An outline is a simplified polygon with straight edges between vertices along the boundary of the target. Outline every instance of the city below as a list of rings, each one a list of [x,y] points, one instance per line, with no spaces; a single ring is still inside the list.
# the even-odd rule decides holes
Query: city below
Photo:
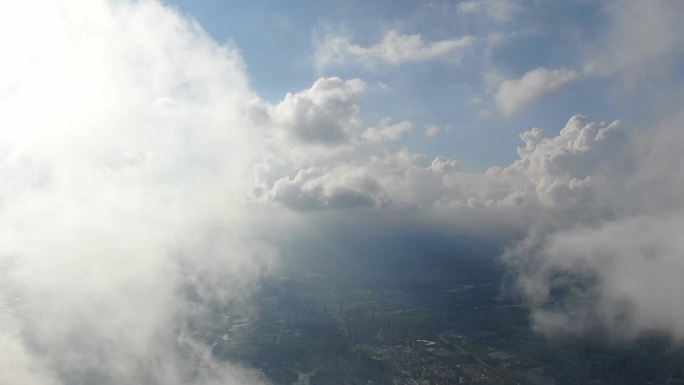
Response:
[[[655,335],[628,345],[615,346],[587,339],[548,339],[530,330],[527,308],[500,298],[499,275],[489,270],[481,270],[439,281],[409,280],[375,282],[361,289],[358,282],[316,273],[295,273],[263,288],[256,305],[246,314],[217,314],[214,329],[205,335],[215,358],[239,363],[260,370],[273,384],[374,384],[419,385],[480,384],[537,385],[604,384],[609,385],[684,384],[683,351],[671,348],[666,337]]]

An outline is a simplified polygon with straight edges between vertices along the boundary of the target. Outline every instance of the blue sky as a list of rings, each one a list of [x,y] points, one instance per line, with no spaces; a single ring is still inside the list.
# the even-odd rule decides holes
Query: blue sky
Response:
[[[361,110],[365,125],[370,126],[386,116],[396,121],[409,120],[415,124],[415,129],[400,142],[429,157],[443,155],[459,160],[464,171],[481,172],[492,166],[504,166],[517,158],[515,148],[522,144],[517,135],[533,127],[542,127],[548,136],[556,135],[572,115],[583,114],[595,120],[612,120],[618,117],[606,94],[611,80],[593,78],[580,80],[548,94],[512,115],[505,117],[498,113],[493,97],[497,84],[493,77],[518,78],[538,67],[579,69],[586,58],[586,51],[603,31],[607,15],[596,1],[483,1],[467,10],[468,2],[444,1],[344,1],[297,2],[261,1],[191,1],[175,0],[167,2],[194,19],[219,42],[233,41],[241,51],[247,66],[250,82],[261,98],[276,103],[288,92],[295,92],[309,87],[320,76],[363,79],[375,91],[363,94]],[[367,47],[378,43],[390,29],[408,35],[419,34],[425,43],[471,36],[477,40],[457,62],[438,57],[428,60],[367,68],[358,63],[338,62],[322,69],[316,69],[315,59],[320,41],[336,36],[346,36],[354,44]],[[451,128],[432,138],[425,138],[423,128],[428,125]]]

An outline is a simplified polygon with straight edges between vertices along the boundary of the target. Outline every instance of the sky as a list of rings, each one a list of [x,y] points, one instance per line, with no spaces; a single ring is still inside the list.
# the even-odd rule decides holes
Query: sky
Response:
[[[333,1],[286,3],[259,1],[251,3],[223,1],[171,1],[179,11],[194,18],[219,42],[235,42],[244,58],[252,86],[261,98],[277,103],[286,93],[308,88],[319,77],[361,78],[368,84],[370,92],[363,93],[361,114],[368,125],[387,117],[411,121],[415,127],[398,145],[410,143],[410,147],[432,158],[439,155],[457,158],[465,171],[482,172],[493,166],[503,166],[515,160],[520,133],[534,126],[545,128],[551,136],[557,133],[571,115],[582,113],[598,121],[616,119],[615,105],[607,99],[611,79],[593,77],[583,78],[571,72],[582,72],[584,49],[600,34],[607,17],[596,2],[533,1],[515,2],[493,0],[479,2],[431,1],[381,1],[370,3],[362,1]],[[553,74],[558,80],[530,94],[515,104],[505,103],[505,89],[498,97],[503,80],[515,80],[538,68],[561,71]]]
[[[65,384],[100,383],[241,384],[265,382],[259,373],[235,363],[215,363],[196,325],[209,325],[217,308],[230,307],[248,315],[261,281],[277,278],[293,259],[288,245],[361,234],[365,237],[436,232],[445,236],[476,235],[507,244],[498,260],[510,279],[502,294],[531,307],[531,328],[550,338],[600,332],[612,341],[630,341],[650,332],[665,333],[676,345],[684,341],[684,309],[681,305],[684,244],[678,230],[684,225],[683,85],[684,3],[674,0],[577,1],[491,0],[472,1],[282,2],[74,0],[32,0],[0,4],[0,246],[0,383]],[[340,247],[328,260],[343,263],[355,249]]]

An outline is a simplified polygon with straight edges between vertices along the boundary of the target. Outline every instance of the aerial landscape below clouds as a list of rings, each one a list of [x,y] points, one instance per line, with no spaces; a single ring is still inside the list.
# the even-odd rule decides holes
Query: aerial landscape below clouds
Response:
[[[684,223],[684,167],[682,117],[684,53],[684,3],[676,1],[549,2],[513,0],[350,3],[326,2],[288,7],[266,1],[250,6],[229,1],[191,2],[34,0],[0,5],[0,192],[0,384],[267,383],[262,373],[239,362],[216,362],[203,330],[210,328],[218,308],[252,314],[261,288],[292,269],[317,268],[370,280],[412,274],[444,276],[483,266],[502,273],[501,295],[529,308],[531,329],[548,338],[582,337],[600,331],[611,343],[629,342],[651,333],[662,333],[677,347],[684,338],[683,302],[684,244],[678,231]]]

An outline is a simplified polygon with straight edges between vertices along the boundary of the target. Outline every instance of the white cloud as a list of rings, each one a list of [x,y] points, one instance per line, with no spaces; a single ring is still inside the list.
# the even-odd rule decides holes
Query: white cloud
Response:
[[[357,207],[380,207],[384,201],[383,192],[378,184],[363,168],[349,167],[344,166],[334,172],[325,173],[318,169],[312,168],[299,170],[294,178],[284,177],[274,183],[270,198],[287,206],[301,211],[325,209],[347,209]]]
[[[316,68],[320,72],[331,66],[340,65],[350,62],[360,64],[368,69],[378,68],[379,65],[400,65],[406,63],[436,60],[445,60],[453,62],[460,62],[464,50],[471,47],[475,43],[475,38],[471,36],[430,42],[425,42],[420,34],[407,35],[390,29],[379,43],[368,47],[364,47],[354,44],[346,37],[341,36],[327,37],[317,45],[314,59]]]
[[[430,166],[430,169],[438,173],[443,174],[453,173],[454,172],[459,171],[459,165],[458,161],[454,160],[441,156],[439,156],[433,160]]]
[[[429,138],[433,138],[438,134],[440,130],[439,126],[433,125],[429,125],[425,127],[425,136]]]
[[[437,158],[431,165],[424,157],[402,148],[396,151],[390,151],[386,146],[372,146],[370,154],[364,156],[353,152],[322,153],[303,157],[296,151],[284,150],[276,156],[265,157],[253,167],[255,198],[260,201],[278,202],[292,209],[302,211],[340,209],[356,207],[375,208],[417,206],[431,206],[441,194],[448,194],[447,187],[441,179],[458,172],[458,162],[441,157]],[[382,136],[380,143],[387,143]]]
[[[607,20],[606,32],[595,41],[586,44],[585,58],[580,70],[564,68],[557,69],[537,68],[527,73],[518,79],[504,79],[494,72],[486,73],[485,82],[488,92],[494,92],[493,87],[496,86],[495,97],[497,107],[501,115],[508,116],[518,113],[535,102],[557,91],[565,85],[589,76],[618,77],[630,94],[640,97],[647,91],[654,97],[673,90],[663,90],[672,86],[669,77],[681,63],[684,52],[684,43],[680,36],[684,33],[684,29],[679,22],[679,15],[684,13],[683,4],[664,1],[651,2],[639,0],[607,4],[604,10]],[[463,12],[483,11],[487,2],[466,2],[459,4],[459,9]]]
[[[293,94],[288,93],[283,100],[275,106],[272,116],[275,124],[283,128],[292,137],[302,143],[326,145],[338,145],[347,143],[353,138],[360,121],[358,114],[360,94],[366,89],[365,83],[358,79],[344,81],[339,78],[321,78],[309,89]]]
[[[675,215],[647,215],[631,216],[592,225],[582,225],[549,233],[543,239],[537,239],[516,252],[528,253],[520,274],[519,284],[529,300],[539,303],[554,301],[556,306],[534,309],[534,325],[537,330],[552,335],[582,335],[592,331],[615,340],[631,339],[653,330],[668,332],[680,342],[684,336],[684,328],[681,322],[684,312],[680,306],[673,306],[679,301],[677,295],[684,287],[679,276],[684,269],[684,261],[681,257],[684,244],[674,233],[684,222],[684,218],[679,210]],[[554,295],[553,290],[565,291],[565,296]],[[537,247],[533,254],[528,248]]]
[[[532,184],[533,191],[549,215],[530,227],[527,237],[508,251],[506,260],[518,277],[517,289],[530,303],[554,302],[552,307],[533,307],[534,328],[549,335],[599,333],[614,340],[629,340],[653,330],[667,333],[679,341],[684,340],[684,332],[679,321],[683,315],[671,294],[682,290],[680,281],[672,276],[684,272],[684,262],[681,257],[684,247],[676,230],[684,221],[681,201],[684,191],[680,183],[682,158],[674,148],[681,144],[681,133],[676,133],[679,119],[673,118],[648,125],[646,136],[627,130],[618,123],[591,123],[580,117],[574,117],[556,138],[542,139],[540,130],[532,130],[521,136],[527,145],[519,150],[520,160],[501,172],[518,175],[521,171]]]
[[[604,122],[598,123],[588,121],[585,117],[575,116],[569,120],[557,137],[543,139],[541,130],[537,128],[523,133],[520,137],[525,142],[525,146],[518,149],[519,159],[503,171],[514,173],[521,172],[534,187],[536,197],[544,204],[554,208],[565,207],[569,209],[579,206],[589,207],[592,203],[593,178],[607,177],[600,173],[624,171],[629,169],[628,137],[618,122],[608,123]]]
[[[526,146],[518,149],[520,159],[504,169],[493,169],[485,175],[469,175],[461,173],[457,161],[438,157],[430,164],[425,158],[406,149],[389,152],[385,146],[377,146],[370,154],[362,155],[354,151],[310,153],[304,156],[296,150],[282,147],[278,155],[266,157],[254,167],[255,189],[260,200],[279,201],[292,208],[321,209],[344,206],[331,204],[336,191],[343,191],[344,180],[350,189],[344,194],[356,194],[355,204],[376,207],[415,205],[424,207],[445,204],[455,207],[463,207],[477,203],[478,207],[535,207],[539,210],[570,210],[580,216],[600,213],[593,210],[574,210],[578,204],[589,206],[606,197],[597,195],[597,186],[608,173],[629,168],[628,136],[618,123],[594,123],[581,116],[574,116],[555,138],[543,138],[541,129],[534,129],[520,135]],[[411,127],[409,122],[393,123],[388,119],[383,119],[377,128],[368,129],[363,136],[370,144],[388,144],[400,138]],[[604,157],[607,151],[613,158]]]
[[[521,152],[521,158],[529,160],[528,172],[539,176],[567,172],[567,177],[539,184],[548,204],[565,206],[563,213],[551,215],[530,228],[527,237],[509,250],[507,261],[518,275],[517,290],[532,303],[552,301],[553,307],[532,306],[534,326],[538,331],[548,334],[599,334],[615,340],[628,340],[653,331],[665,332],[681,344],[684,338],[681,320],[684,316],[673,294],[682,291],[681,280],[675,277],[684,273],[684,245],[677,230],[684,221],[682,175],[684,161],[681,154],[681,78],[675,68],[683,62],[682,25],[677,22],[684,11],[680,2],[635,0],[613,3],[605,8],[606,30],[590,49],[583,74],[612,76],[631,96],[614,95],[614,102],[637,110],[643,126],[632,130],[601,124],[598,129],[572,129],[560,135],[568,138],[543,144],[536,131],[528,133],[525,139],[528,144]]]
[[[378,127],[370,127],[362,134],[367,143],[374,145],[386,145],[392,142],[398,141],[406,133],[413,129],[413,124],[408,121],[404,121],[393,124],[391,118],[384,118],[378,123]]]
[[[510,20],[519,7],[514,0],[478,0],[476,1],[465,1],[458,4],[457,8],[457,12],[463,14],[482,12],[488,17],[500,22],[504,22]]]
[[[643,0],[633,0],[612,3],[606,7],[605,12],[608,17],[606,33],[590,46],[588,58],[585,63],[584,72],[606,76],[620,75],[632,91],[643,92],[645,78],[656,79],[668,78],[670,74],[675,73],[684,53],[684,27],[680,21],[684,10],[684,3],[664,0],[647,1]],[[638,91],[634,88],[638,83],[641,87]],[[656,87],[663,87],[659,82]]]
[[[519,112],[533,103],[556,91],[566,84],[578,80],[581,76],[576,71],[563,68],[554,70],[549,70],[545,68],[537,68],[525,74],[522,78],[513,80],[505,80],[500,83],[496,96],[496,103],[498,108],[502,115],[509,116]]]
[[[248,215],[240,204],[245,185],[241,174],[252,156],[256,135],[243,128],[252,98],[241,59],[235,47],[218,45],[193,23],[157,2],[35,1],[0,5],[0,45],[12,48],[0,72],[0,180],[0,245],[0,302],[4,306],[0,323],[0,383],[60,384],[71,383],[186,383],[188,373],[197,373],[196,383],[261,383],[258,373],[226,363],[213,362],[204,336],[188,326],[206,321],[213,305],[246,302],[260,278],[271,274],[276,254],[270,247],[246,242]],[[201,361],[205,370],[195,371]]]

